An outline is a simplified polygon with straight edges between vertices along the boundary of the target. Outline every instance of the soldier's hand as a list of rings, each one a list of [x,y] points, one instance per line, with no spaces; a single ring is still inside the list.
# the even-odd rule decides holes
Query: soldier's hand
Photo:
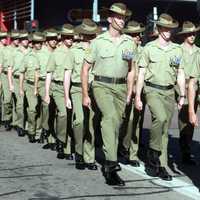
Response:
[[[127,94],[126,104],[129,105],[132,101],[132,94],[128,95]]]
[[[140,98],[141,97],[135,97],[135,108],[140,111],[142,111],[143,107],[143,104]]]
[[[37,89],[34,90],[34,95],[37,96],[38,96],[39,93]]]
[[[193,126],[197,127],[198,125],[198,118],[196,114],[194,113],[190,113],[189,111],[189,121]]]
[[[9,90],[12,94],[14,91],[14,86],[12,84],[9,88]]]
[[[24,91],[22,90],[20,90],[19,93],[22,98],[24,95]]]
[[[186,98],[182,97],[179,99],[178,106],[178,110],[182,110],[181,109],[184,104],[185,99]]]
[[[90,108],[91,106],[91,100],[89,96],[85,97],[84,96],[82,102],[83,106]]]
[[[43,99],[44,102],[48,104],[50,103],[50,96],[49,95],[45,95],[45,97]]]
[[[65,105],[68,109],[72,109],[72,107],[71,100],[69,98],[65,98]]]

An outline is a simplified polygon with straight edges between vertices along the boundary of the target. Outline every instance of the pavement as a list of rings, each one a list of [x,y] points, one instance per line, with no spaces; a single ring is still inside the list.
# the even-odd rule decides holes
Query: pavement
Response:
[[[163,181],[158,178],[153,178],[146,175],[143,165],[139,168],[135,168],[128,165],[121,164],[123,170],[119,173],[126,182],[126,187],[114,187],[106,185],[100,171],[100,164],[98,171],[91,171],[87,170],[79,171],[74,168],[74,161],[60,160],[56,159],[56,152],[42,149],[43,144],[29,144],[27,137],[22,138],[18,137],[15,131],[6,132],[3,127],[0,127],[0,200],[61,200],[65,199],[74,200],[134,200],[189,200],[191,199],[200,200],[200,165],[194,166],[185,166],[181,164],[178,140],[178,128],[174,125],[169,129],[170,141],[169,147],[170,167],[169,169],[175,178],[170,182]],[[193,145],[193,155],[200,164],[200,138],[199,129],[195,129]],[[145,116],[144,135],[148,136],[148,129],[150,126],[150,120],[148,110]],[[176,112],[172,123],[176,124]]]

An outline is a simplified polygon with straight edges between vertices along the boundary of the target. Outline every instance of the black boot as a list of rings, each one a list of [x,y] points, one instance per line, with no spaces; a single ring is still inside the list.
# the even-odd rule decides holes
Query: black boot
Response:
[[[182,157],[182,163],[186,165],[190,165],[193,166],[197,165],[196,161],[191,157],[191,154],[187,153],[188,154],[183,154]]]
[[[65,158],[64,149],[64,143],[60,142],[62,141],[57,141],[57,150],[58,154],[57,152],[57,158],[60,159],[64,159]]]
[[[106,184],[110,185],[125,186],[125,183],[120,177],[117,173],[120,169],[117,163],[112,161],[106,161],[104,166],[103,166],[101,170],[102,170],[102,173],[105,178],[106,182]]]
[[[8,121],[5,121],[4,126],[5,126],[5,130],[8,131],[10,131],[12,128],[11,123],[8,119]]]
[[[147,162],[145,166],[145,170],[148,175],[153,177],[157,177],[159,172],[160,164],[159,155],[160,157],[161,153],[162,152],[154,150],[149,148],[147,152]]]
[[[158,177],[159,177],[164,180],[167,181],[171,181],[172,180],[172,176],[168,173],[165,167],[160,167],[159,170]]]
[[[36,143],[38,141],[35,139],[35,135],[28,134],[29,143]]]
[[[75,153],[75,168],[79,170],[84,170],[85,169],[85,165],[84,161],[83,156],[77,153]]]
[[[94,163],[85,163],[85,167],[89,170],[97,170],[98,168],[96,164]]]
[[[68,160],[73,160],[73,155],[71,154],[65,154],[65,159]]]
[[[26,132],[24,131],[25,130],[19,127],[17,127],[16,130],[19,137],[24,137],[26,134]]]

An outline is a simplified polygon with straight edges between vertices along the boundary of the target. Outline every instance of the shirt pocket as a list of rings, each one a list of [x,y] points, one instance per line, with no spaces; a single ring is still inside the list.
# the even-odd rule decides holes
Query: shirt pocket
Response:
[[[100,57],[103,59],[110,59],[114,57],[114,51],[111,49],[112,50],[108,49],[102,49],[100,52]]]

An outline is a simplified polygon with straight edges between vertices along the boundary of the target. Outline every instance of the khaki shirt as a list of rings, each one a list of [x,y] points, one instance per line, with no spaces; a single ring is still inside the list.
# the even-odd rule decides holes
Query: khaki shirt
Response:
[[[154,41],[147,43],[143,51],[138,63],[139,67],[146,68],[145,79],[145,81],[148,81],[152,83],[165,86],[168,85],[174,85],[176,81],[177,77],[177,69],[179,68],[183,68],[182,49],[181,51],[180,45],[171,42],[166,48],[161,48],[159,44],[158,45],[158,40],[154,40]]]
[[[47,72],[52,72],[53,74],[53,79],[57,81],[63,81],[64,79],[64,74],[65,70],[71,70],[73,66],[73,56],[70,50],[71,49],[69,49],[63,45],[62,45],[58,47],[57,47],[52,53],[49,58],[47,66]]]
[[[192,52],[190,53],[187,48],[187,46],[186,48],[184,44],[185,43],[181,44],[182,52],[183,50],[184,65],[184,69],[186,77],[186,79],[189,79],[190,73],[190,72],[193,68],[194,67],[192,63],[194,63],[197,55],[198,54],[200,53],[200,48],[198,48],[195,44],[193,48],[192,47]]]
[[[42,49],[37,52],[37,56],[39,61],[40,67],[40,77],[44,79],[45,79],[46,75],[48,61],[52,52],[48,50],[48,48],[43,47]]]
[[[73,55],[73,66],[71,79],[73,83],[74,82],[81,83],[81,72],[84,59],[86,48],[84,48],[84,46],[82,42],[80,43],[78,43],[71,48],[71,51]],[[89,73],[89,81],[90,83],[93,79],[93,77],[91,73]]]
[[[39,61],[37,57],[36,52],[33,51],[33,50],[28,53],[28,54],[24,56],[23,62],[21,67],[20,70],[21,73],[25,73],[25,80],[28,80],[34,82],[35,80],[35,71],[40,69]]]
[[[134,44],[132,38],[129,36],[124,34],[120,37],[118,42],[113,42],[112,38],[109,33],[108,31],[100,35],[91,42],[90,49],[86,50],[85,59],[87,62],[92,63],[94,64],[93,69],[93,74],[102,76],[111,77],[122,78],[126,77],[129,69],[128,68],[128,64],[127,60],[123,59],[123,52],[127,51],[132,53],[135,57],[136,46],[132,45]]]
[[[5,47],[4,46],[0,46],[0,65],[3,65],[3,50]]]
[[[3,50],[3,71],[6,71],[7,73],[8,67],[10,64],[10,58],[12,54],[13,51],[15,51],[14,48],[15,47],[13,47],[9,45],[10,46],[5,46]]]

